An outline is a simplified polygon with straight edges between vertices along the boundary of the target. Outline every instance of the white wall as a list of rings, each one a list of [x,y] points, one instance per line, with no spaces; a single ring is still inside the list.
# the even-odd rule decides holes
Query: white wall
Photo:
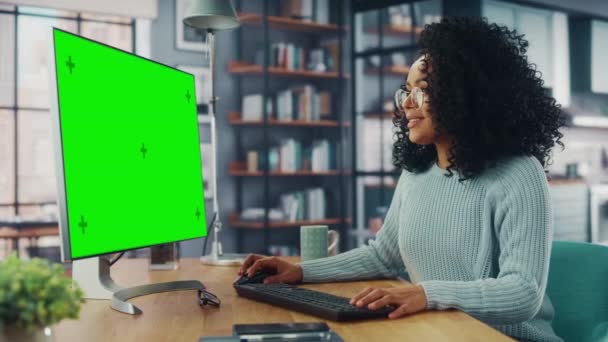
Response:
[[[4,2],[22,6],[29,6],[67,10],[79,12],[89,12],[125,16],[132,17],[153,19],[157,17],[158,13],[158,0],[67,0],[5,0]]]

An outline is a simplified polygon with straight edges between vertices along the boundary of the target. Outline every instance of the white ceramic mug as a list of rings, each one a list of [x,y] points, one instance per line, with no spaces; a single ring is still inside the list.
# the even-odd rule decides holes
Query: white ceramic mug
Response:
[[[337,231],[328,229],[327,225],[311,225],[307,226],[301,226],[300,237],[300,248],[302,261],[317,259],[337,254],[337,247],[339,239],[339,235]]]

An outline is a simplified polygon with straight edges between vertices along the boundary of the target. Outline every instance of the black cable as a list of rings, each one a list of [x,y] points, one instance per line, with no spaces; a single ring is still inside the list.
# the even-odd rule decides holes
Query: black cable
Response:
[[[214,214],[207,229],[207,234],[205,237],[203,245],[202,256],[205,256],[206,254],[206,248],[209,235],[212,227],[213,227],[215,222],[217,218],[217,212],[214,212]]]
[[[126,252],[121,252],[114,260],[110,261],[110,264],[109,265],[111,266],[117,262],[125,253]]]

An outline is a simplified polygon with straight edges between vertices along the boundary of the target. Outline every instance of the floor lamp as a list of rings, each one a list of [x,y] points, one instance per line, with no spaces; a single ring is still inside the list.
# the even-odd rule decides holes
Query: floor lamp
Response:
[[[213,155],[213,207],[215,219],[213,223],[213,236],[211,253],[201,257],[201,262],[205,264],[218,265],[230,265],[241,264],[246,256],[246,254],[224,254],[222,250],[222,245],[219,236],[222,229],[218,203],[217,170],[217,145],[216,122],[216,106],[218,99],[215,95],[215,90],[214,86],[215,76],[214,62],[215,56],[215,32],[234,29],[240,26],[240,23],[233,6],[229,0],[194,0],[189,7],[183,20],[184,24],[197,29],[201,29],[206,31],[207,35],[209,66],[211,73],[211,97],[209,101],[209,113],[211,120],[211,139]]]

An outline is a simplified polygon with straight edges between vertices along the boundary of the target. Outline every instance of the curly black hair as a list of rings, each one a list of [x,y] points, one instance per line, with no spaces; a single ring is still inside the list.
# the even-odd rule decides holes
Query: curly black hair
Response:
[[[420,35],[419,42],[427,84],[426,93],[429,99],[431,116],[438,134],[446,134],[454,139],[450,152],[446,176],[453,176],[453,169],[459,172],[461,181],[476,176],[503,157],[527,155],[535,157],[545,168],[550,162],[550,151],[557,142],[564,149],[559,129],[566,124],[566,118],[560,107],[544,88],[540,73],[534,64],[529,63],[525,54],[529,43],[514,30],[495,24],[489,24],[485,18],[447,17],[436,23],[426,25]],[[396,113],[393,119],[396,138],[393,151],[393,162],[397,168],[415,172],[427,170],[436,159],[435,145],[418,145],[410,141],[408,136],[407,119]]]

